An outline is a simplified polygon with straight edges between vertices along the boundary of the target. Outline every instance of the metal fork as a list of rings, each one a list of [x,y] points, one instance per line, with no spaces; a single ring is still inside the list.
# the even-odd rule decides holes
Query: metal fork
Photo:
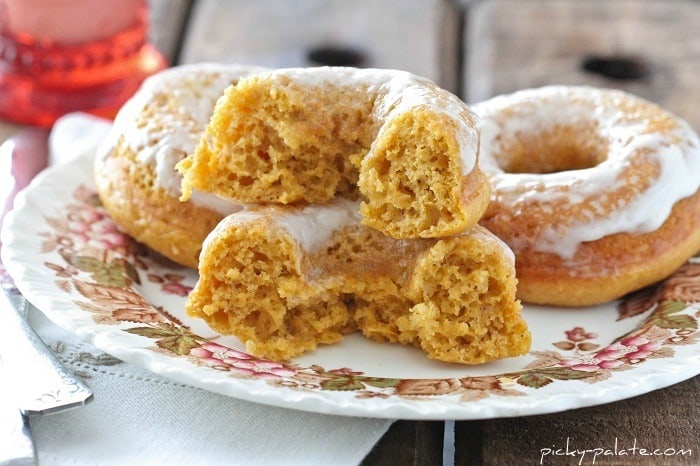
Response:
[[[2,387],[0,394],[0,465],[37,464],[27,416],[55,413],[84,405],[92,399],[93,395],[89,388],[66,368],[47,347],[27,322],[26,315],[30,305],[18,290],[0,262],[0,358],[2,362],[0,383]],[[38,171],[46,165],[48,157],[47,141],[48,132],[40,130],[28,130],[5,142],[0,148],[0,157],[11,157],[11,176],[14,188],[5,200],[3,214],[12,207],[14,196],[19,190],[25,187]]]
[[[0,295],[0,354],[3,359],[4,372],[8,377],[19,410],[25,415],[42,415],[82,406],[92,398],[92,393],[88,387],[65,367],[45,344],[26,321],[27,302],[16,290],[8,289],[7,285],[3,284],[3,291]]]

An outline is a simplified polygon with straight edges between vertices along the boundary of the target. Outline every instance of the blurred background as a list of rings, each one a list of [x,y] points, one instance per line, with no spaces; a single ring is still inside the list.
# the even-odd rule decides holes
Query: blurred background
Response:
[[[427,77],[471,103],[516,90],[548,84],[585,84],[623,89],[658,103],[689,121],[695,128],[700,130],[700,0],[251,0],[122,0],[113,3],[102,0],[0,0],[0,81],[0,121],[5,122],[0,131],[5,134],[14,131],[12,114],[28,105],[36,105],[39,112],[51,103],[51,93],[73,93],[67,105],[72,105],[89,92],[96,96],[104,90],[115,91],[111,82],[102,87],[52,89],[61,76],[54,74],[40,101],[32,94],[21,101],[13,78],[26,87],[56,70],[50,58],[23,60],[18,53],[42,43],[40,39],[21,50],[17,44],[31,34],[15,33],[7,20],[8,12],[35,19],[44,17],[47,23],[34,22],[35,30],[46,31],[47,25],[59,25],[57,34],[86,28],[86,37],[104,29],[97,18],[101,12],[105,22],[129,21],[125,12],[145,7],[147,40],[162,57],[164,64],[151,53],[149,64],[142,60],[137,73],[121,70],[131,80],[110,98],[121,100],[133,90],[133,84],[163,66],[206,61],[252,64],[273,67],[340,65],[404,69]],[[78,69],[88,74],[91,61],[76,51]],[[71,12],[64,20],[47,9],[48,5]],[[121,34],[130,48],[135,42],[133,29]],[[58,47],[59,62],[74,52]],[[41,126],[50,126],[52,120],[48,116]],[[93,75],[106,75],[99,69]],[[100,47],[108,43],[100,38]]]
[[[700,0],[267,0],[150,0],[153,24],[152,35],[155,44],[171,62],[223,61],[255,64],[273,67],[336,64],[404,69],[429,77],[470,103],[519,89],[550,84],[583,84],[624,89],[663,105],[691,122],[696,129],[700,129]]]

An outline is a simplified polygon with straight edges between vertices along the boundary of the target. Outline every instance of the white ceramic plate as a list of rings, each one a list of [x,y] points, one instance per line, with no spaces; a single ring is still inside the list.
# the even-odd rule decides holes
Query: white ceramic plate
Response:
[[[700,373],[700,334],[697,327],[700,314],[700,258],[693,258],[672,277],[660,285],[617,302],[585,309],[563,309],[526,306],[524,315],[533,333],[532,351],[526,356],[473,367],[429,361],[419,350],[398,345],[372,343],[357,334],[284,364],[262,360],[245,353],[236,338],[218,336],[200,321],[188,318],[183,311],[186,294],[196,282],[197,272],[169,264],[119,232],[99,204],[93,188],[91,157],[82,157],[44,172],[21,194],[3,232],[3,262],[22,293],[56,323],[112,355],[172,379],[218,393],[265,404],[330,414],[412,419],[473,419],[540,414],[611,402],[674,384]]]

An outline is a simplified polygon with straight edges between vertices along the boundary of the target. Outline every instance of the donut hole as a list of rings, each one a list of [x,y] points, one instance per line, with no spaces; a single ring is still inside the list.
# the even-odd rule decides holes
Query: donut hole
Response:
[[[517,133],[511,140],[501,140],[499,153],[494,155],[501,169],[508,173],[519,174],[543,174],[585,169],[594,167],[606,160],[608,142],[599,132],[596,126],[592,125],[588,127],[570,126],[559,126],[547,131],[536,133]]]

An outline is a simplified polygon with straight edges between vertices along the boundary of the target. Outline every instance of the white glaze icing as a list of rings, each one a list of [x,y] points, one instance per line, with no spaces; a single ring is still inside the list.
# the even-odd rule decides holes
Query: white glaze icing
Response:
[[[344,227],[360,225],[359,201],[355,201],[339,198],[329,203],[323,204],[315,204],[298,208],[262,208],[254,206],[249,206],[243,210],[229,215],[223,219],[207,237],[203,243],[202,254],[207,254],[207,250],[223,235],[233,227],[250,223],[258,223],[271,224],[289,234],[303,253],[311,253],[329,243],[336,231]],[[479,238],[480,242],[496,244],[502,251],[504,260],[508,260],[511,265],[515,265],[515,255],[511,248],[503,241],[484,228],[477,226],[466,231],[464,234]]]
[[[493,243],[500,248],[504,256],[510,263],[514,267],[516,259],[514,251],[502,240],[485,228],[481,227],[477,225],[464,233],[480,239],[480,242],[485,244],[488,243]]]
[[[427,107],[433,112],[446,115],[457,124],[459,129],[456,133],[460,150],[461,172],[465,175],[471,172],[476,165],[479,139],[478,130],[466,121],[462,114],[474,115],[468,106],[454,95],[438,87],[430,80],[405,71],[373,68],[315,67],[311,68],[292,68],[270,71],[270,76],[284,76],[296,82],[312,87],[321,87],[327,84],[363,89],[376,96],[373,113],[379,121],[388,121],[417,107]],[[374,156],[371,148],[366,157]],[[380,133],[376,138],[382,138]]]
[[[228,86],[243,77],[263,70],[259,68],[249,66],[203,63],[170,68],[146,79],[139,90],[121,109],[115,119],[112,129],[98,150],[98,157],[108,157],[112,155],[119,138],[123,136],[125,141],[141,163],[150,164],[155,170],[157,184],[173,197],[180,198],[181,175],[175,169],[175,164],[187,155],[193,152],[208,122],[217,100]],[[194,204],[215,210],[225,215],[241,209],[239,205],[202,192],[194,192],[191,200]],[[169,94],[171,102],[177,102],[177,108],[168,108],[147,120],[139,117],[148,103],[153,103],[159,94]]]
[[[356,225],[360,224],[359,202],[345,199],[339,199],[326,204],[316,204],[298,208],[277,209],[273,207],[266,209],[253,207],[231,214],[222,220],[204,242],[203,251],[220,235],[229,230],[232,226],[258,222],[268,222],[288,233],[303,251],[310,252],[327,243],[338,229],[350,225]]]
[[[360,219],[358,202],[343,199],[339,199],[327,205],[306,207],[296,212],[283,214],[275,218],[275,223],[286,230],[298,243],[303,250],[310,252],[329,241],[335,231],[345,226],[359,224]]]
[[[700,143],[698,136],[686,122],[678,119],[678,127],[667,133],[646,131],[647,121],[626,121],[619,107],[602,104],[603,92],[620,100],[632,97],[619,91],[606,91],[583,87],[550,86],[543,88],[523,91],[507,96],[498,97],[472,107],[480,118],[482,127],[480,157],[480,166],[491,178],[493,191],[504,204],[517,210],[534,201],[543,211],[554,210],[554,203],[564,197],[575,204],[625,183],[620,175],[632,158],[643,152],[659,166],[659,175],[650,187],[629,201],[619,200],[612,213],[604,212],[602,206],[593,203],[586,222],[570,223],[565,219],[542,230],[534,245],[537,250],[555,253],[565,259],[571,259],[582,242],[592,241],[617,233],[642,233],[656,230],[666,221],[674,204],[680,200],[695,193],[700,187]],[[592,120],[598,125],[600,134],[609,144],[607,159],[595,167],[547,174],[515,174],[503,172],[497,160],[500,149],[498,135],[512,135],[518,132],[536,134],[556,124],[574,125]],[[571,103],[572,94],[583,100],[582,104]],[[510,113],[507,117],[503,112],[506,108]]]

